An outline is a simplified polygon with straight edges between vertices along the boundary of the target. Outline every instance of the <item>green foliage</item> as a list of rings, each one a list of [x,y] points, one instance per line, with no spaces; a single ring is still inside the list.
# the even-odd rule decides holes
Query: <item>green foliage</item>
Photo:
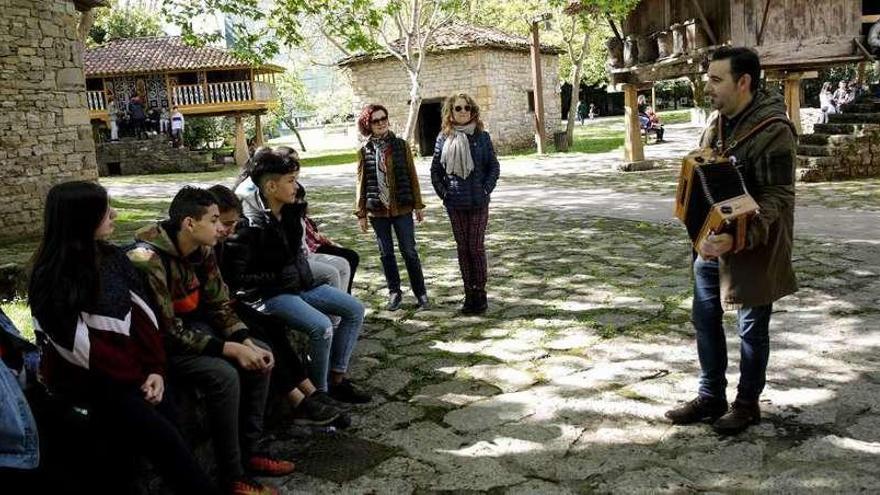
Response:
[[[163,0],[162,13],[166,21],[180,27],[185,42],[198,46],[215,41],[219,38],[219,34],[197,33],[193,28],[192,19],[222,14],[231,20],[236,43],[233,49],[237,55],[256,62],[270,59],[279,53],[280,46],[298,46],[304,42],[303,17],[314,17],[324,20],[322,28],[327,35],[341,41],[348,50],[372,50],[377,46],[373,37],[369,35],[369,28],[378,26],[390,7],[400,1],[387,2],[385,8],[377,8],[371,0],[277,0],[268,4],[257,0]]]
[[[95,10],[96,14],[95,22],[90,31],[86,41],[90,46],[99,45],[113,40],[152,36],[160,36],[164,34],[161,26],[155,14],[135,5],[130,5],[125,8],[119,7],[117,1],[113,0],[110,4],[110,8],[100,8]]]
[[[188,117],[184,129],[184,141],[187,146],[193,149],[215,149],[220,147],[227,143],[231,143],[233,139],[234,129],[232,120],[222,117]]]
[[[288,128],[292,128],[296,127],[294,117],[313,113],[316,109],[315,103],[309,96],[304,84],[297,74],[288,71],[281,75],[276,81],[276,88],[278,95],[278,103],[271,111],[272,118],[277,122],[283,122]]]
[[[579,3],[584,7],[580,12],[571,13],[565,9],[572,3],[568,0],[471,0],[464,16],[470,22],[522,36],[529,36],[531,19],[542,13],[550,13],[552,17],[549,28],[541,27],[540,34],[542,44],[550,44],[561,48],[566,52],[560,57],[559,70],[560,81],[570,81],[575,65],[579,59],[584,34],[589,33],[587,52],[583,60],[580,81],[587,84],[597,84],[607,80],[606,68],[607,52],[604,41],[612,34],[604,13],[618,19],[624,16],[637,4],[637,0],[585,0]]]

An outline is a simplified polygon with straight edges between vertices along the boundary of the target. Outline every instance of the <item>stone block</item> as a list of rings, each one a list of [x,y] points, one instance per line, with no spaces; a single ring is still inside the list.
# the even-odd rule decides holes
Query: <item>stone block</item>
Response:
[[[62,121],[64,126],[73,125],[90,125],[90,120],[89,113],[87,108],[65,108],[62,113]]]
[[[79,67],[74,68],[65,68],[58,71],[56,77],[57,88],[64,91],[75,90],[81,90],[85,88],[85,79],[83,70]]]

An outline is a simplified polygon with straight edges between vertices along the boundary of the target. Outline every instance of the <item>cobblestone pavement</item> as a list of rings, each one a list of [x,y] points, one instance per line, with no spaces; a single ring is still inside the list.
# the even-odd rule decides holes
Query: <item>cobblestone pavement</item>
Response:
[[[822,217],[813,228],[798,227],[794,258],[802,290],[776,304],[771,326],[772,347],[767,388],[762,398],[763,423],[734,438],[719,437],[706,425],[676,427],[664,421],[663,411],[695,395],[698,367],[690,315],[689,245],[681,227],[668,220],[668,198],[674,185],[674,168],[627,176],[609,170],[619,153],[547,159],[519,158],[503,162],[503,178],[489,216],[490,310],[483,318],[456,315],[461,296],[454,244],[448,222],[429,190],[429,219],[416,233],[434,308],[418,313],[409,294],[402,311],[391,313],[380,309],[384,300],[383,281],[373,237],[356,233],[351,208],[351,167],[303,173],[313,210],[325,233],[362,253],[355,291],[368,307],[367,321],[353,361],[352,376],[376,392],[374,403],[354,409],[354,426],[341,433],[316,433],[288,427],[275,430],[268,449],[299,459],[297,473],[280,481],[289,493],[424,493],[428,492],[557,493],[667,493],[718,492],[827,493],[880,492],[880,238],[876,226],[877,182],[866,182],[874,199],[828,202],[826,190],[817,185],[801,195]],[[670,132],[671,144],[647,147],[647,154],[672,160],[691,147],[691,129]],[[731,364],[729,397],[735,394],[738,343],[732,319],[727,319]],[[113,186],[113,194],[126,196],[147,186]],[[656,214],[642,207],[653,203]]]

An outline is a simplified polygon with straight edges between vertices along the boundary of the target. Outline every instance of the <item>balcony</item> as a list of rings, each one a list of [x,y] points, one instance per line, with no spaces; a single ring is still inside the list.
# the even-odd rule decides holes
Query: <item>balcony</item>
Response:
[[[179,107],[182,113],[189,115],[214,116],[241,112],[260,112],[268,109],[269,104],[277,100],[276,89],[271,83],[259,81],[231,81],[223,82],[187,85],[170,86],[171,105]],[[87,100],[91,118],[106,120],[106,96],[104,91],[87,91]]]

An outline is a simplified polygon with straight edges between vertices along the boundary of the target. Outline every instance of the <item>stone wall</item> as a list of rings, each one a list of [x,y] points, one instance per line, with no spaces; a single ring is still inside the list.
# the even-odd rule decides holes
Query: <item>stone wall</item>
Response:
[[[497,147],[503,150],[534,146],[534,113],[530,111],[528,93],[533,90],[530,54],[522,52],[494,50],[486,53],[488,83],[484,90],[488,92],[486,99],[491,102],[484,109],[484,119]],[[543,94],[546,136],[548,143],[552,142],[553,132],[560,129],[561,117],[560,85],[558,78],[558,57],[554,55],[542,55]]]
[[[124,140],[116,142],[105,142],[97,145],[97,153],[98,171],[100,176],[150,174],[182,172],[201,172],[211,170],[224,165],[214,163],[210,152],[198,152],[190,151],[184,148],[173,148],[165,137],[154,137],[149,139],[139,140]]]
[[[0,0],[0,99],[0,226],[0,240],[38,233],[41,226],[43,202],[49,187],[58,182],[77,179],[97,180],[95,148],[87,109],[81,43],[77,40],[76,29],[79,16],[70,0]]]
[[[488,49],[475,49],[462,51],[433,54],[426,59],[421,78],[423,102],[436,101],[457,92],[465,92],[473,96],[481,108],[486,127],[501,150],[534,146],[533,114],[528,111],[527,93],[531,88],[531,68],[529,52]],[[409,108],[410,80],[402,66],[395,58],[376,61],[356,64],[350,67],[351,82],[358,108],[368,103],[380,103],[388,107],[393,132],[402,133]],[[558,76],[558,57],[554,55],[542,55],[546,127],[550,138],[560,124],[560,106]]]
[[[798,180],[805,182],[813,182],[836,181],[880,177],[880,125],[874,124],[867,124],[851,135],[835,135],[828,137],[825,146],[824,156],[799,156]]]

